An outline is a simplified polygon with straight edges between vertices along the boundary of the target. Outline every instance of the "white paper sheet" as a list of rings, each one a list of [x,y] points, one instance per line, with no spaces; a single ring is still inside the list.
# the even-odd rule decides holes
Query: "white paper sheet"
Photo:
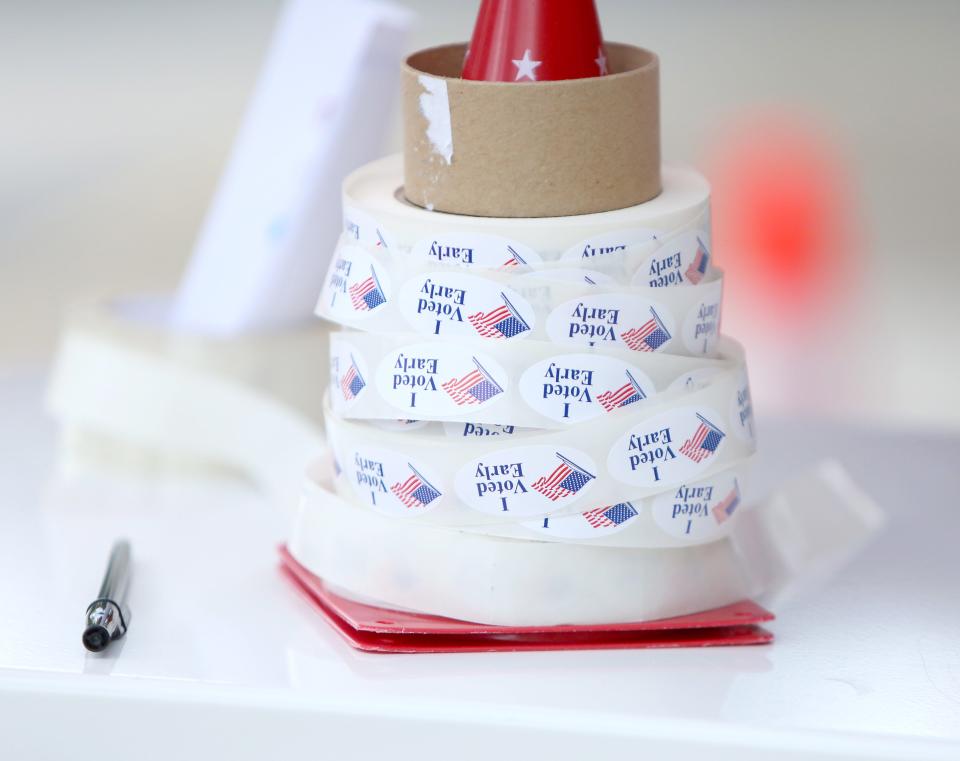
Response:
[[[309,321],[340,227],[340,185],[343,175],[380,153],[389,115],[399,88],[399,65],[411,15],[394,5],[366,0],[292,0],[282,14],[266,61],[178,293],[171,320],[179,328],[202,334],[229,335]]]

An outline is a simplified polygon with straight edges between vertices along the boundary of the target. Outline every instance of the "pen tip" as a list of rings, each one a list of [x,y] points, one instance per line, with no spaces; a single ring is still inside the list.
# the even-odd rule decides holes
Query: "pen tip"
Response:
[[[86,649],[92,652],[99,652],[105,649],[111,640],[110,635],[106,628],[102,626],[93,625],[86,628],[82,636],[83,643]]]

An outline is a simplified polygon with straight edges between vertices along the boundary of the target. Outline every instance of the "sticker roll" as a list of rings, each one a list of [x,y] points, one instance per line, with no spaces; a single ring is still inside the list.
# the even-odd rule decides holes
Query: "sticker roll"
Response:
[[[511,523],[463,524],[454,510],[424,514],[418,509],[442,493],[422,472],[408,462],[411,458],[377,449],[385,475],[393,473],[391,490],[406,510],[388,499],[368,500],[360,496],[354,467],[367,467],[362,486],[370,488],[371,460],[361,460],[343,467],[336,463],[333,488],[338,496],[360,509],[365,509],[397,522],[441,526],[493,537],[614,547],[655,548],[694,546],[714,542],[730,534],[743,514],[749,460],[717,472],[703,479],[676,485],[656,494],[569,512],[567,508],[560,508],[559,513],[536,517],[524,516]],[[462,514],[471,510],[470,494],[462,500],[456,492],[447,498],[447,503],[459,501]],[[523,482],[524,475],[502,474],[511,486]],[[501,492],[509,502],[517,496],[516,491]],[[496,479],[479,482],[485,487],[496,484]],[[454,486],[472,485],[465,478]]]
[[[726,541],[679,549],[633,549],[510,539],[479,535],[446,528],[401,523],[359,509],[333,494],[325,474],[315,474],[305,486],[289,548],[296,560],[332,586],[384,605],[470,621],[506,625],[598,624],[655,619],[720,606],[750,596],[749,580],[743,575],[735,549]]]
[[[531,340],[549,341],[559,346],[611,347],[640,352],[711,356],[715,350],[719,334],[722,293],[722,273],[706,269],[703,277],[687,287],[651,287],[647,285],[618,285],[623,279],[599,271],[555,268],[543,270],[471,269],[408,260],[341,240],[333,258],[317,306],[317,315],[344,326],[379,334],[413,331],[427,338],[480,339],[489,343],[516,343]],[[681,262],[680,253],[670,255],[671,261]],[[659,262],[652,271],[666,273]]]
[[[521,521],[515,524],[499,524],[469,529],[474,532],[509,538],[583,544],[595,546],[648,548],[680,547],[707,544],[727,536],[734,530],[747,506],[743,502],[749,462],[695,482],[681,484],[647,498],[626,500],[566,515],[551,516]]]
[[[644,243],[677,231],[692,230],[699,236],[706,250],[711,251],[709,207],[710,187],[705,178],[693,169],[671,166],[663,167],[663,191],[646,203],[613,211],[549,218],[482,217],[436,212],[410,204],[402,194],[403,175],[402,156],[397,154],[370,163],[352,173],[343,182],[344,232],[357,242],[370,246],[405,252],[429,252],[432,244],[436,246],[435,258],[464,260],[467,251],[488,263],[494,267],[500,254],[509,254],[505,246],[497,248],[500,243],[509,244],[532,264],[538,261],[566,261],[572,265],[599,259],[633,244]],[[498,261],[507,262],[506,255]]]
[[[734,367],[688,389],[679,389],[561,430],[518,429],[507,425],[491,431],[491,435],[470,435],[455,440],[415,422],[394,425],[396,429],[343,419],[331,411],[326,414],[327,436],[333,450],[340,483],[347,484],[354,499],[378,512],[424,522],[464,526],[530,521],[547,516],[563,516],[661,494],[709,478],[743,463],[755,450],[751,418],[741,418],[738,403],[745,380],[741,367]]]
[[[415,335],[381,335],[352,331],[337,331],[330,338],[330,401],[336,415],[349,419],[466,422],[560,430],[582,422],[607,417],[625,409],[648,405],[664,394],[678,395],[728,374],[727,382],[749,406],[749,390],[742,350],[732,339],[722,339],[716,358],[690,357],[628,351],[566,348],[540,341],[488,343],[479,340],[431,341]],[[743,423],[752,427],[752,410]]]
[[[157,466],[243,475],[273,496],[283,497],[295,491],[303,465],[323,450],[322,404],[315,391],[327,373],[322,347],[327,338],[327,327],[315,325],[241,337],[212,338],[170,328],[168,300],[122,299],[79,310],[68,319],[51,376],[47,405],[66,431],[67,459],[79,463],[100,462],[154,470]]]
[[[787,482],[749,510],[728,538],[700,546],[669,549],[643,549],[510,539],[392,520],[358,508],[334,494],[329,457],[310,468],[288,549],[299,563],[343,593],[387,607],[496,625],[610,624],[650,620],[702,611],[751,597],[767,604],[787,599],[851,558],[884,523],[882,510],[853,483],[837,462],[820,463]]]
[[[555,280],[603,285],[613,283],[660,288],[697,284],[714,273],[708,241],[709,215],[705,213],[680,228],[664,231],[640,230],[613,232],[595,240],[587,240],[557,256],[542,254],[529,247],[503,236],[490,233],[458,234],[438,232],[435,228],[424,228],[421,238],[409,248],[396,243],[387,244],[385,234],[371,222],[355,223],[348,219],[341,237],[342,243],[361,247],[379,260],[390,259],[399,266],[445,266],[515,275],[537,273]],[[375,227],[375,241],[369,241],[364,233]],[[443,230],[443,220],[437,226]]]

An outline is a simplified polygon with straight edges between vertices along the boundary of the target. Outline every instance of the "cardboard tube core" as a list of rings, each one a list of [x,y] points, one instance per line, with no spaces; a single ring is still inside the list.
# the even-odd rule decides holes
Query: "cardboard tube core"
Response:
[[[478,216],[513,217],[563,216],[608,211],[644,203],[660,193],[659,62],[655,53],[629,45],[607,42],[609,76],[561,81],[504,83],[463,80],[459,76],[467,45],[458,43],[412,53],[403,66],[404,194],[409,201],[426,209]]]

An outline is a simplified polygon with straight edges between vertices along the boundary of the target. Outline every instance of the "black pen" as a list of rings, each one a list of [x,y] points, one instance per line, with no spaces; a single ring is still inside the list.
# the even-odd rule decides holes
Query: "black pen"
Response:
[[[114,640],[121,638],[127,631],[129,620],[129,612],[126,607],[126,595],[129,587],[130,565],[130,546],[127,540],[119,540],[113,545],[104,578],[97,598],[87,608],[82,642],[88,651],[101,652]]]

